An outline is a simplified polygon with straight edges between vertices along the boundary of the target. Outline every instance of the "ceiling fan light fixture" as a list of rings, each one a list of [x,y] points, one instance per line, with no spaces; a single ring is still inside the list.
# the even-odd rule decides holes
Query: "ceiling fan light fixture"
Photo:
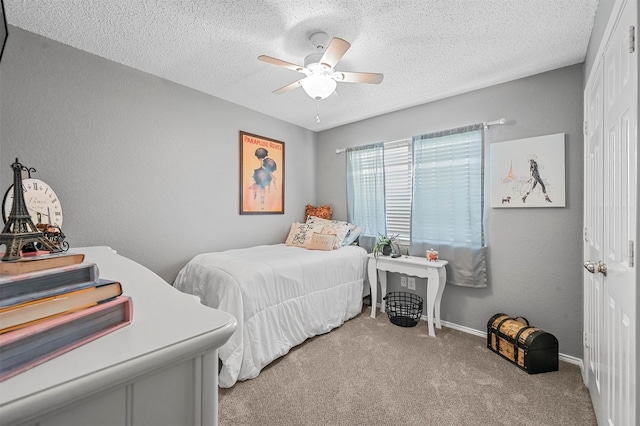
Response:
[[[329,36],[323,32],[316,32],[309,35],[309,39],[316,51],[306,56],[303,67],[292,63],[265,55],[260,55],[258,59],[265,62],[303,74],[307,76],[272,92],[276,94],[282,94],[300,87],[314,100],[319,101],[327,98],[336,90],[337,82],[378,84],[383,80],[383,75],[378,73],[348,72],[335,72],[334,68],[350,47],[350,43],[343,39],[335,37],[329,41]]]
[[[311,75],[299,81],[305,92],[312,98],[318,100],[325,99],[333,93],[337,85],[336,81],[329,76],[323,75]]]

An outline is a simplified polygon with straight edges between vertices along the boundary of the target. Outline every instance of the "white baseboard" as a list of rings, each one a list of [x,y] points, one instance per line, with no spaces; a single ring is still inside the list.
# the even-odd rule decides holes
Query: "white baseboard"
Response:
[[[477,336],[487,339],[487,332],[474,329],[468,327],[445,321],[441,321],[441,324],[446,327]],[[584,367],[583,360],[579,358],[565,354],[559,353],[559,359],[566,362],[579,366],[582,372],[584,371]],[[427,317],[423,315],[421,318],[422,321],[428,321]],[[377,304],[378,308],[382,308],[380,304]]]
[[[463,326],[445,321],[441,321],[442,325],[447,327],[450,328],[470,334],[486,339],[487,335],[487,333],[483,331],[476,330],[465,326]],[[427,318],[424,316],[422,316],[421,320],[427,321]]]

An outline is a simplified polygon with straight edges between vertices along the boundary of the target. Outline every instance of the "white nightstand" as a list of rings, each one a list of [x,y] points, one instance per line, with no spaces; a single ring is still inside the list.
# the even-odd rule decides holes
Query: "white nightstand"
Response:
[[[427,279],[427,298],[426,307],[428,322],[430,336],[435,336],[434,319],[435,317],[435,327],[441,328],[440,311],[440,304],[446,281],[446,272],[445,265],[449,264],[446,260],[430,261],[423,257],[409,256],[402,256],[397,258],[393,258],[389,256],[378,256],[377,258],[370,254],[370,258],[368,264],[368,274],[371,290],[371,298],[372,302],[371,317],[375,318],[376,312],[377,292],[378,270],[385,272],[379,275],[382,295],[386,295],[387,283],[387,276],[386,272],[394,272],[418,277]],[[384,301],[381,305],[381,312],[385,313],[385,306]]]

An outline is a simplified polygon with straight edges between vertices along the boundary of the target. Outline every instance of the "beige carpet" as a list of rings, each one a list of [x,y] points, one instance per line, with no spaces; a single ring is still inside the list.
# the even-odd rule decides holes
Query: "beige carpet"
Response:
[[[413,328],[404,328],[392,325],[384,313],[371,320],[369,306],[362,313],[331,332],[308,340],[265,368],[256,379],[240,382],[230,389],[219,389],[219,425],[535,425],[597,425],[587,390],[582,382],[579,367],[562,361],[558,372],[529,375],[487,349],[485,339],[447,328],[436,330],[437,337],[429,337],[426,321]]]

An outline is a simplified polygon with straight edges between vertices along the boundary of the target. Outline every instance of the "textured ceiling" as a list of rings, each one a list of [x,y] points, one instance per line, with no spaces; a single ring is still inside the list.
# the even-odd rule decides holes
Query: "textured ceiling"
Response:
[[[578,63],[584,61],[598,0],[325,0],[303,1],[279,0],[4,0],[8,23],[74,47],[315,131],[326,129],[469,91]],[[316,123],[316,102],[299,89],[280,95],[271,94],[274,90],[299,79],[301,74],[258,61],[257,56],[264,54],[301,65],[305,56],[314,51],[307,37],[318,30],[349,41],[351,47],[336,67],[337,71],[379,72],[385,75],[380,85],[338,83],[337,93],[320,102],[321,124]]]

